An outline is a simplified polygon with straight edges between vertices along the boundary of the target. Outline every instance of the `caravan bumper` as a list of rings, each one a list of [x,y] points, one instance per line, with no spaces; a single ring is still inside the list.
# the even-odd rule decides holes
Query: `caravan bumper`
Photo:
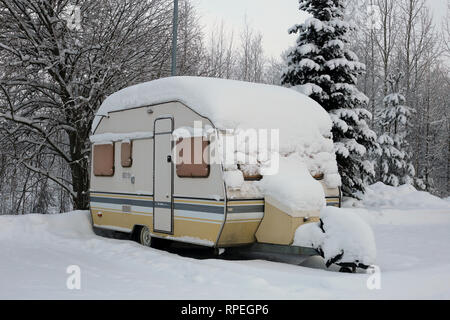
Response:
[[[256,243],[251,246],[250,250],[254,252],[269,253],[273,253],[286,255],[309,256],[318,256],[319,254],[317,250],[313,248],[302,247],[285,245],[270,244],[262,243]]]

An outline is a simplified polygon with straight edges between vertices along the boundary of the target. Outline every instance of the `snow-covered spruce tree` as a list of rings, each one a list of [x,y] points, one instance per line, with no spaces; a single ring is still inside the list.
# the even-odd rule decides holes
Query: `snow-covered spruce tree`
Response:
[[[413,109],[405,105],[406,100],[403,94],[400,93],[399,84],[403,74],[399,71],[395,77],[391,75],[387,78],[391,88],[391,93],[386,96],[383,101],[384,106],[379,115],[380,126],[384,129],[384,132],[378,139],[382,152],[380,163],[380,178],[384,183],[395,187],[404,184],[410,184],[414,183],[415,170],[413,165],[410,160],[409,146],[405,138],[407,129],[410,126],[409,121]]]
[[[376,134],[368,127],[367,120],[373,116],[366,108],[369,100],[357,87],[357,77],[365,71],[365,65],[359,62],[356,54],[347,48],[349,43],[348,34],[352,27],[348,22],[344,21],[344,0],[300,0],[300,9],[313,15],[302,24],[296,25],[289,30],[290,34],[299,33],[296,46],[289,51],[287,60],[288,65],[282,77],[282,84],[295,87],[315,100],[330,114],[333,121],[333,132],[338,164],[342,178],[344,195],[352,196],[358,191],[364,191],[365,182],[375,176],[374,163],[367,159],[368,152],[377,150]]]

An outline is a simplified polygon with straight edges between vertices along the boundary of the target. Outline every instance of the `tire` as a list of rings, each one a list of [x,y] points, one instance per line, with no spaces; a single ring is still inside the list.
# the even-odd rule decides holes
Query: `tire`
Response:
[[[145,226],[144,225],[141,229],[140,227],[139,236],[139,243],[145,246],[150,247],[152,246],[152,239],[149,228]]]
[[[172,242],[168,240],[154,237],[151,236],[151,233],[149,228],[145,226],[135,226],[132,233],[129,235],[129,239],[138,243],[144,246],[153,247],[151,248],[157,249],[164,250],[170,247]]]

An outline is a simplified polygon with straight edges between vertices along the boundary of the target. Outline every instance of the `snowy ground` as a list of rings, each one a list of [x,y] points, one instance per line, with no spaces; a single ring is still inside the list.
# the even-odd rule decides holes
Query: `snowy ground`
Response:
[[[262,260],[248,260],[196,259],[141,246],[131,241],[109,239],[96,236],[91,230],[88,212],[76,212],[60,215],[0,216],[0,299],[231,299],[450,299],[450,202],[415,192],[415,198],[422,197],[421,203],[425,205],[428,201],[433,209],[422,207],[405,209],[385,204],[375,207],[349,209],[359,214],[373,226],[377,244],[377,263],[381,269],[381,290],[369,290],[366,285],[369,274],[342,274],[324,269],[319,258],[312,258],[300,266]],[[69,265],[78,265],[81,269],[81,290],[69,290],[66,286],[67,276],[66,270]]]

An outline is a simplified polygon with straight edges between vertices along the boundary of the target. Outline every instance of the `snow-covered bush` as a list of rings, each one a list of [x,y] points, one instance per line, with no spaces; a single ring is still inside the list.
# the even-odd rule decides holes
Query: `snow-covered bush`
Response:
[[[332,263],[341,264],[352,264],[369,266],[375,263],[376,255],[376,248],[374,235],[370,226],[356,214],[347,210],[333,207],[326,207],[321,212],[321,222],[317,223],[310,223],[300,226],[296,232],[293,245],[298,246],[316,248],[323,256],[329,267]]]

